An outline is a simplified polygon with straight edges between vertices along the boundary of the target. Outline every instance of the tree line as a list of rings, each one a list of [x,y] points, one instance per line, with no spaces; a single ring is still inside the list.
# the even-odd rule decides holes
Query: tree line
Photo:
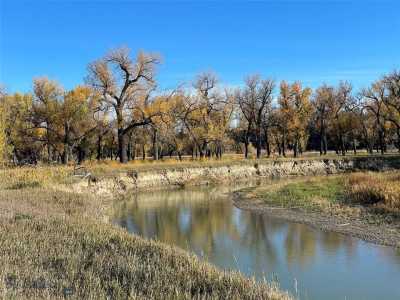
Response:
[[[84,83],[70,90],[64,90],[58,82],[44,77],[34,79],[32,92],[8,94],[3,87],[0,91],[0,156],[4,161],[18,164],[44,162],[54,162],[67,164],[72,160],[80,163],[86,159],[114,159],[124,163],[139,157],[143,159],[150,155],[155,161],[165,156],[176,156],[179,160],[184,156],[221,158],[224,152],[242,153],[246,159],[254,154],[256,158],[273,155],[287,156],[289,151],[296,157],[308,150],[319,150],[321,155],[326,155],[328,150],[335,150],[337,154],[344,155],[349,151],[356,153],[358,149],[365,149],[370,153],[376,151],[383,154],[392,148],[400,149],[400,72],[396,70],[383,76],[369,86],[356,92],[348,81],[343,81],[335,86],[323,84],[314,91],[308,87],[304,87],[300,81],[276,83],[273,79],[254,75],[246,77],[243,85],[235,89],[223,87],[215,74],[209,72],[198,75],[190,87],[177,87],[174,91],[162,92],[157,89],[156,68],[160,61],[156,55],[140,52],[134,59],[127,48],[118,48],[88,65],[88,71]]]

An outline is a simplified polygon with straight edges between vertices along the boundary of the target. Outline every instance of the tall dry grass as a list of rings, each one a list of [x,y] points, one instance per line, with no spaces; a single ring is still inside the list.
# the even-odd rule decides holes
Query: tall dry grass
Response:
[[[364,205],[372,205],[386,210],[392,212],[400,212],[400,173],[396,172],[380,173],[375,173],[369,172],[367,173],[357,173],[349,175],[345,187],[345,195],[347,200],[353,203]]]
[[[71,175],[73,171],[73,166],[59,166],[43,165],[45,166],[27,167],[0,168],[0,189],[7,189],[16,190],[26,188],[43,187],[47,187],[53,184],[58,183],[64,183],[71,180]]]

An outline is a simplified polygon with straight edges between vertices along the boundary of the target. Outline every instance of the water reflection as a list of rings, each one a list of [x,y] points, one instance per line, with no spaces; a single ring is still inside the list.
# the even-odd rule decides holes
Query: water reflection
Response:
[[[400,299],[400,291],[398,283],[400,279],[400,254],[389,248],[376,246],[339,234],[317,230],[301,224],[291,223],[268,217],[264,215],[240,210],[233,206],[228,197],[233,187],[228,186],[215,188],[199,188],[139,194],[136,198],[129,199],[116,209],[116,223],[130,231],[146,237],[160,240],[194,252],[198,255],[223,268],[240,270],[243,274],[264,278],[277,277],[282,287],[294,292],[294,281],[298,283],[301,299],[373,299],[379,297],[383,299]]]

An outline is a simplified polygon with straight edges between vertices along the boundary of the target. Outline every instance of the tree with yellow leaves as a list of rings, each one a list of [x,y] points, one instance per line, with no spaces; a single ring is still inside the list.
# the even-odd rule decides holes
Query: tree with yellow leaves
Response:
[[[2,117],[6,142],[7,140],[6,154],[11,156],[12,160],[16,163],[36,163],[39,157],[43,144],[39,141],[44,134],[42,129],[33,130],[33,125],[31,120],[32,104],[33,99],[31,94],[24,94],[16,93],[14,94],[9,94],[2,97],[1,106],[3,112]]]
[[[6,114],[4,104],[6,93],[3,87],[1,85],[0,87],[0,163],[3,163],[7,158],[7,150],[8,146],[6,136]]]
[[[397,148],[400,153],[400,71],[395,70],[391,73],[387,75],[383,78],[383,82],[387,91],[387,95],[384,99],[384,102],[387,108],[387,113],[386,117],[388,121],[392,123],[395,127],[396,132],[397,136]]]
[[[230,92],[226,89],[223,93],[217,88],[218,81],[216,77],[213,73],[203,73],[198,76],[194,84],[195,94],[185,95],[180,115],[181,122],[185,127],[191,138],[195,146],[195,151],[199,153],[201,158],[208,156],[209,158],[214,152],[218,158],[222,156],[222,142],[230,122],[233,111],[233,98]]]
[[[303,88],[299,82],[296,82],[291,85],[284,81],[282,81],[280,87],[280,97],[278,98],[279,108],[277,116],[278,120],[277,125],[280,129],[282,136],[281,147],[283,156],[286,156],[286,147],[289,142],[293,149],[294,156],[296,157],[304,151],[308,137],[307,133],[307,129],[312,113],[312,106],[310,100],[311,92],[310,88]]]

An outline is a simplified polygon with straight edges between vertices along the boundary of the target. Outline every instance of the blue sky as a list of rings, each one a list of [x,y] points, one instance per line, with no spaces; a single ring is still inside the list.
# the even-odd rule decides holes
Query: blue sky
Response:
[[[279,80],[298,80],[314,88],[324,82],[333,84],[342,79],[351,81],[357,88],[366,85],[384,73],[400,67],[400,0],[384,1],[341,0],[323,1],[312,0],[256,1],[191,1],[79,0],[39,1],[0,0],[0,82],[6,85],[8,91],[30,91],[32,84],[32,78],[44,75],[61,82],[66,89],[83,82],[88,63],[102,56],[111,48],[124,45],[130,47],[134,53],[139,49],[160,53],[164,60],[158,71],[159,86],[163,89],[169,89],[183,82],[189,82],[198,72],[211,70],[215,71],[223,83],[234,86],[240,84],[246,75],[256,73]]]

